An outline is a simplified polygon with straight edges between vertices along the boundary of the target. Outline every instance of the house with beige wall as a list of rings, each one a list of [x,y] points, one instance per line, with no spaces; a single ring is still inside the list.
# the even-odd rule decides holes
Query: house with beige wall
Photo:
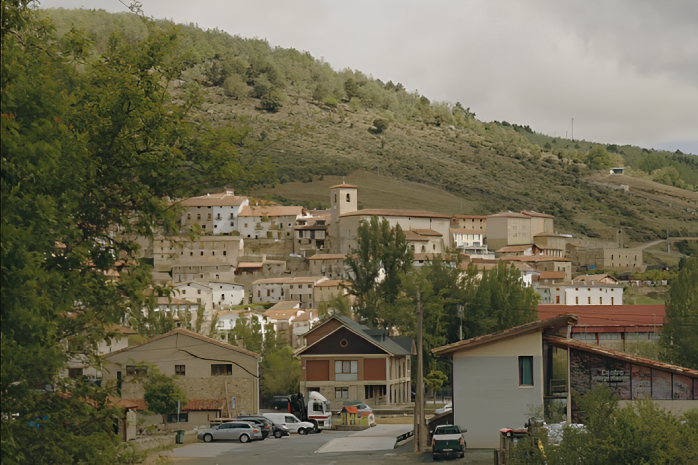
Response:
[[[137,373],[143,373],[143,367],[154,366],[160,373],[174,377],[174,381],[187,395],[188,403],[183,405],[178,419],[176,410],[167,415],[166,430],[171,431],[180,429],[189,430],[195,427],[208,426],[209,421],[217,417],[233,417],[244,414],[257,414],[259,410],[258,354],[239,347],[227,344],[187,330],[179,328],[135,346],[129,347],[105,356],[103,386],[113,387],[120,397],[144,405],[144,390],[141,376]],[[147,424],[162,425],[161,415],[144,415],[139,412],[138,417]]]
[[[172,284],[178,284],[184,282],[197,282],[205,284],[211,281],[218,281],[232,283],[235,279],[235,274],[236,268],[229,263],[219,261],[190,259],[188,260],[180,260],[172,262],[172,267],[170,272],[172,276]]]
[[[347,270],[344,263],[346,258],[345,254],[337,253],[339,254],[317,254],[312,256],[308,259],[309,263],[309,274],[317,276],[324,276],[330,279],[343,279],[347,277]]]
[[[575,315],[567,314],[432,349],[434,355],[449,358],[453,364],[453,422],[467,429],[468,448],[498,448],[501,428],[521,429],[529,421],[532,410],[541,409],[546,416],[553,411],[562,411],[567,422],[579,422],[581,412],[572,393],[584,394],[597,385],[607,385],[623,404],[631,404],[647,397],[651,398],[662,408],[678,413],[698,407],[698,371],[634,356],[603,347],[596,346],[572,339],[573,328],[579,320]]]
[[[623,271],[644,271],[645,267],[643,263],[643,248],[595,247],[577,247],[571,249],[571,257],[575,265],[589,269]]]
[[[509,211],[487,216],[487,243],[491,250],[498,250],[505,246],[533,244],[535,235],[550,234],[554,233],[553,217],[546,214],[528,211],[516,212]]]
[[[298,219],[295,228],[294,253],[306,257],[316,254],[320,251],[329,250],[330,238],[328,234],[330,221],[330,214],[324,214],[324,210],[322,214],[305,216]]]
[[[295,236],[294,230],[297,220],[305,215],[305,211],[303,207],[299,206],[288,206],[264,205],[262,206],[247,206],[242,209],[238,216],[238,229],[240,234],[243,238],[264,239],[293,240]]]
[[[342,280],[325,280],[327,281],[318,282],[314,288],[313,307],[318,308],[321,302],[328,302],[338,295],[347,295],[347,287],[351,285],[348,281]]]
[[[446,249],[451,247],[450,240],[450,215],[425,211],[386,209],[374,209],[358,210],[357,202],[358,190],[356,186],[345,184],[330,187],[330,214],[331,222],[330,227],[332,243],[331,249],[333,253],[347,253],[357,248],[356,234],[361,221],[370,221],[371,217],[375,216],[381,221],[386,219],[392,229],[399,225],[408,237],[408,241],[416,253],[443,253]]]
[[[183,209],[181,217],[181,227],[183,232],[191,229],[192,225],[197,224],[204,233],[213,235],[230,234],[237,230],[237,218],[241,209],[249,204],[249,198],[242,196],[235,196],[233,190],[226,190],[222,192],[189,198],[178,203]]]
[[[565,273],[564,278],[565,282],[572,282],[572,268],[570,259],[545,256],[541,255],[525,256],[510,256],[508,255],[500,257],[500,261],[511,262],[521,262],[526,263],[531,266],[536,270],[540,272],[555,271],[561,271]]]
[[[313,306],[314,292],[315,285],[328,279],[323,276],[311,276],[309,277],[283,277],[259,279],[252,283],[252,303],[275,303],[283,301],[294,301],[299,303],[302,308],[310,308]]]
[[[153,241],[153,250],[154,268],[158,271],[169,272],[175,264],[182,261],[218,262],[227,263],[235,267],[238,263],[238,258],[243,255],[244,247],[244,242],[242,238],[234,236],[198,236],[194,240],[186,236],[158,236]]]
[[[451,228],[458,229],[466,229],[475,231],[479,231],[484,237],[486,234],[487,216],[481,215],[454,215],[451,219]]]

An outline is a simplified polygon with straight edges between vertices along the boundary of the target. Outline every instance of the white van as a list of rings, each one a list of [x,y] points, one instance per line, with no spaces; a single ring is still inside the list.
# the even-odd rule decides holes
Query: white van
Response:
[[[264,413],[263,415],[277,425],[285,425],[291,432],[295,432],[301,435],[305,435],[313,431],[314,427],[312,423],[299,420],[296,416],[290,413]]]

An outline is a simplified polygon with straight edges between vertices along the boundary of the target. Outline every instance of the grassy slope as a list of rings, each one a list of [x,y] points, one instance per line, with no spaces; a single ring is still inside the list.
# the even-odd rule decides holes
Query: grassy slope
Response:
[[[393,122],[384,134],[376,135],[369,131],[375,118],[382,116],[379,110],[367,109],[353,112],[343,103],[333,109],[316,103],[307,95],[295,95],[275,114],[259,111],[256,99],[229,100],[218,88],[208,88],[207,103],[200,115],[216,126],[224,126],[243,117],[259,133],[273,134],[278,140],[260,152],[258,156],[268,157],[277,168],[282,184],[251,192],[254,196],[309,203],[314,206],[328,203],[328,187],[341,181],[341,176],[360,187],[359,200],[364,208],[379,207],[423,208],[451,213],[489,214],[504,210],[530,209],[555,214],[557,230],[579,235],[614,240],[617,226],[623,226],[630,240],[641,242],[663,236],[668,225],[673,234],[694,235],[698,230],[698,193],[628,176],[610,176],[605,172],[589,172],[568,160],[546,153],[539,159],[517,151],[510,145],[503,151],[492,142],[475,135],[468,129]],[[291,125],[302,126],[302,133],[289,130]],[[617,188],[622,184],[630,186],[628,193]],[[299,179],[312,182],[287,182]]]
[[[359,199],[363,207],[424,208],[443,212],[489,214],[504,210],[530,209],[554,214],[558,231],[614,241],[618,226],[622,226],[630,241],[642,242],[664,236],[667,226],[673,235],[698,235],[698,194],[631,177],[610,177],[600,172],[590,172],[573,160],[580,160],[593,143],[552,138],[503,124],[483,123],[471,118],[454,126],[437,124],[438,105],[430,107],[426,98],[390,91],[375,82],[365,82],[366,88],[373,87],[382,98],[360,98],[358,106],[341,103],[333,109],[312,99],[311,90],[320,82],[341,87],[347,83],[340,75],[323,67],[311,57],[278,49],[272,51],[265,42],[230,37],[220,31],[208,32],[184,25],[182,43],[195,52],[187,59],[212,65],[214,54],[241,56],[261,70],[269,62],[284,77],[283,92],[288,96],[280,112],[273,114],[258,110],[259,100],[250,98],[230,99],[217,87],[206,88],[206,102],[198,117],[214,127],[237,125],[242,120],[252,128],[253,137],[263,141],[264,149],[243,154],[256,159],[267,157],[276,167],[282,184],[251,192],[261,197],[268,196],[296,202],[327,202],[327,187],[340,179],[329,176],[345,176],[360,187]],[[135,15],[112,15],[99,11],[77,10],[49,10],[61,35],[73,27],[84,28],[95,42],[95,49],[104,51],[112,28],[120,31],[127,42],[136,43],[147,35],[147,29]],[[649,151],[636,147],[614,147],[614,159],[620,160],[621,151],[627,166],[637,167]],[[698,178],[692,157],[688,164],[674,164],[691,184]],[[390,127],[380,136],[369,131],[375,118],[390,120]],[[379,103],[395,101],[396,95],[408,105]],[[621,183],[630,186],[629,193],[615,188]],[[312,183],[286,184],[301,179]]]

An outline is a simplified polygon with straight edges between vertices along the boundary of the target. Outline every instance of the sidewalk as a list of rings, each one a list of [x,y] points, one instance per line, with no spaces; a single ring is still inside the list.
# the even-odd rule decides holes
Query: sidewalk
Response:
[[[334,439],[328,442],[319,448],[315,453],[346,452],[361,451],[392,450],[395,448],[397,437],[413,429],[412,425],[406,424],[383,424],[361,431],[357,432],[347,437]]]

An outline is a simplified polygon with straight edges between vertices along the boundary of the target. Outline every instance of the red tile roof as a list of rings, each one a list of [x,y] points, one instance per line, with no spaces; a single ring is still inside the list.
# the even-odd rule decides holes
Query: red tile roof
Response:
[[[357,186],[348,184],[340,184],[338,185],[337,185],[330,187],[330,189],[341,188],[352,188],[357,189]]]
[[[647,330],[663,325],[665,317],[665,305],[575,305],[541,304],[537,307],[540,320],[550,318],[563,314],[573,313],[580,319],[572,331],[578,333],[589,332],[591,326],[603,332],[618,332],[618,330],[633,332],[643,327]]]
[[[341,217],[360,216],[391,216],[410,217],[439,218],[450,219],[452,216],[444,214],[426,211],[400,210],[396,209],[367,209],[363,210],[359,210],[342,214]]]
[[[208,411],[212,410],[214,411],[218,411],[222,410],[225,405],[225,399],[188,399],[187,403],[183,408],[182,406],[182,411]]]
[[[541,271],[540,274],[540,279],[564,279],[566,275],[567,274],[563,271]]]

